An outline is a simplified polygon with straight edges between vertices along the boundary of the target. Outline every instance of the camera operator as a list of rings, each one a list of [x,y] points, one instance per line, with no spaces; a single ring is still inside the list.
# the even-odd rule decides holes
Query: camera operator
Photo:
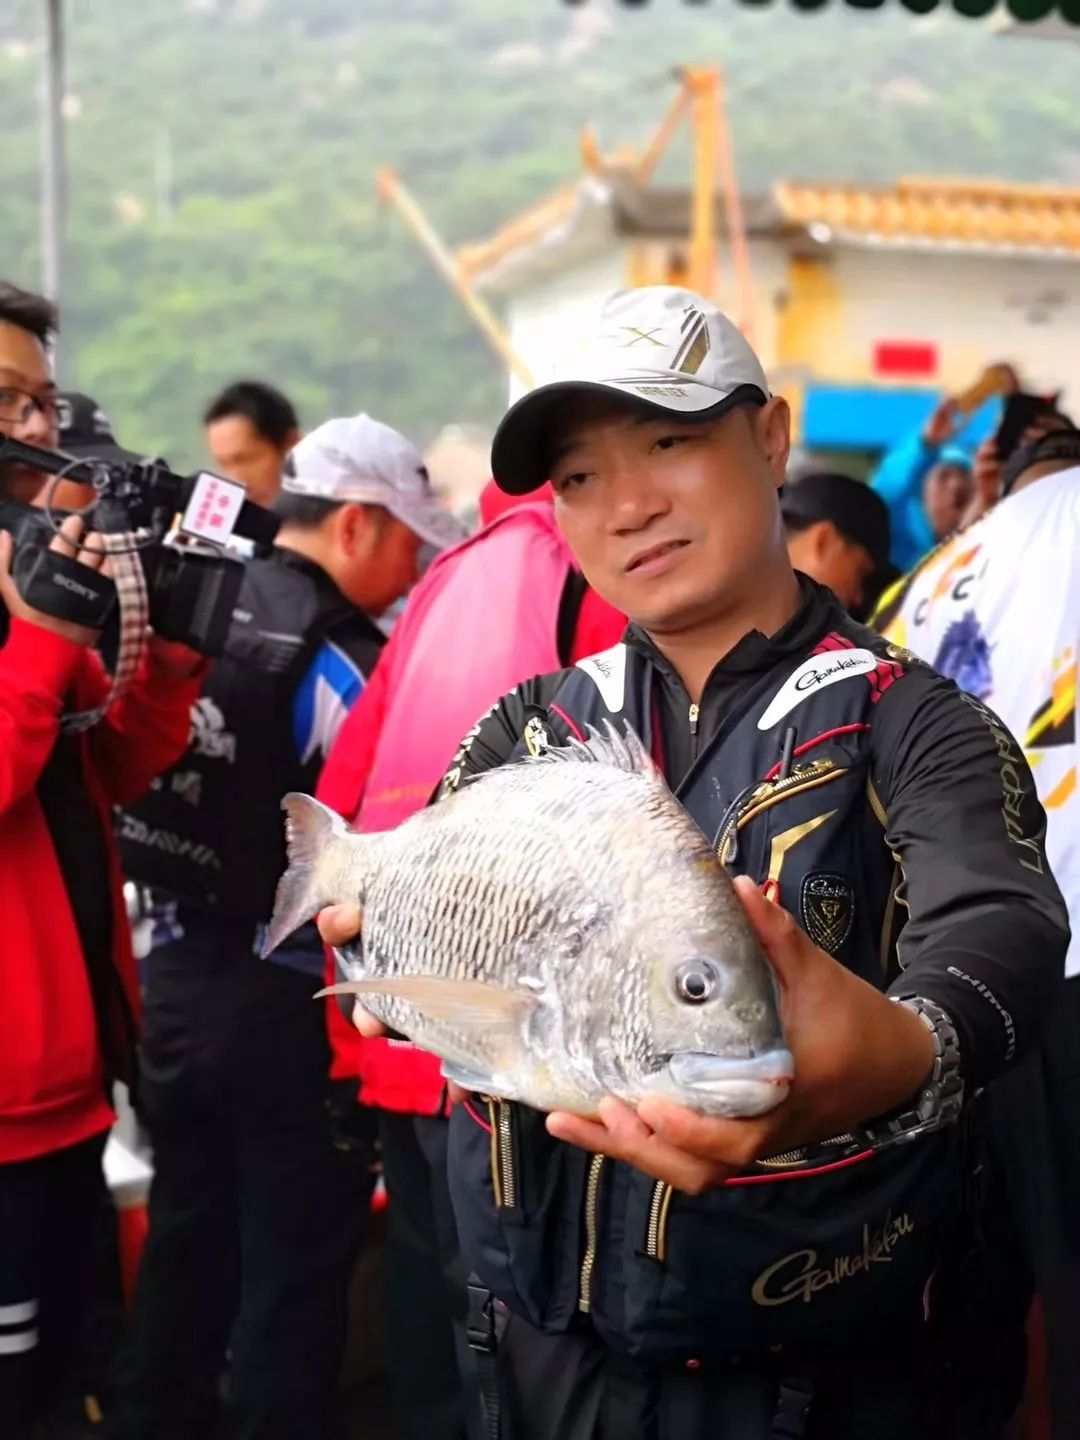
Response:
[[[275,511],[283,522],[272,551],[249,562],[228,642],[197,705],[192,744],[182,763],[121,824],[126,873],[177,898],[158,914],[159,946],[149,954],[143,1058],[143,1103],[155,1154],[149,1233],[135,1300],[130,1347],[120,1367],[118,1407],[108,1434],[128,1440],[199,1440],[216,1432],[227,1349],[226,1434],[261,1440],[326,1440],[332,1433],[346,1318],[346,1294],[372,1184],[370,1125],[362,1122],[353,1081],[332,1088],[325,1009],[311,1000],[321,985],[323,952],[313,928],[274,963],[258,958],[284,856],[280,798],[288,790],[311,790],[339,727],[375,665],[384,637],[374,621],[415,583],[422,542],[441,548],[465,535],[433,496],[420,454],[398,433],[362,415],[329,421],[303,440],[289,458]]]
[[[93,729],[77,735],[60,731],[61,713],[101,704],[109,681],[94,651],[98,633],[25,604],[11,576],[14,544],[8,529],[45,482],[43,474],[21,465],[0,467],[0,772],[0,913],[4,918],[0,974],[0,1411],[6,1437],[33,1434],[59,1393],[87,1306],[104,1142],[113,1121],[111,1083],[131,1078],[137,994],[109,807],[135,799],[184,749],[202,661],[186,648],[154,639],[134,684]],[[0,289],[0,434],[45,447],[56,441],[57,403],[45,349],[57,319],[47,300],[2,282]],[[84,537],[82,520],[69,516],[50,548],[94,572],[104,565],[99,536]]]

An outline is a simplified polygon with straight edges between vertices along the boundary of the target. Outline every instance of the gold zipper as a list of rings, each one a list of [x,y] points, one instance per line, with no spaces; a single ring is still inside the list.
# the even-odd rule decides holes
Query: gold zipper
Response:
[[[894,862],[893,871],[881,931],[879,951],[879,963],[882,976],[888,976],[889,962],[893,947],[893,933],[895,921],[897,894],[899,888],[903,881],[903,872],[898,863]]]
[[[512,1123],[509,1102],[489,1098],[487,1102],[491,1127],[491,1170],[496,1207],[501,1208],[516,1208],[517,1203],[513,1148]]]
[[[585,1202],[586,1248],[581,1267],[579,1302],[579,1310],[587,1314],[591,1307],[591,1280],[596,1258],[598,1226],[597,1218],[599,1183],[605,1156],[595,1155],[591,1162],[588,1175]]]
[[[654,1187],[650,1208],[646,1245],[647,1256],[661,1263],[665,1261],[667,1220],[674,1187],[662,1181],[657,1181]]]
[[[730,819],[719,840],[716,852],[721,864],[725,863],[726,851],[734,832],[741,829],[751,820],[794,791],[813,788],[848,773],[848,767],[839,767],[834,760],[815,760],[797,769],[789,776],[782,780],[764,782],[751,793],[743,809]]]
[[[874,786],[871,779],[867,780],[867,797],[872,810],[883,830],[887,830],[888,825],[887,814]]]
[[[690,705],[688,714],[689,722],[689,732],[692,737],[697,735],[700,710],[699,705],[695,703]]]
[[[758,1159],[755,1163],[758,1168],[786,1168],[803,1163],[806,1158],[806,1149],[797,1149],[788,1152],[784,1152],[764,1158]],[[822,1143],[823,1148],[837,1146],[850,1145],[856,1142],[856,1137],[848,1132],[830,1138]]]

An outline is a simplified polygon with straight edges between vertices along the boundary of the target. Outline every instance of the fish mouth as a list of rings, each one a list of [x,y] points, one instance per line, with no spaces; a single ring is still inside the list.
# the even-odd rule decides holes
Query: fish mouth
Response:
[[[779,1047],[756,1056],[731,1058],[702,1052],[679,1052],[671,1056],[668,1065],[669,1074],[678,1088],[705,1101],[716,1101],[718,1108],[727,1108],[725,1102],[738,1103],[742,1114],[763,1113],[786,1098],[794,1073],[793,1058],[787,1048]]]

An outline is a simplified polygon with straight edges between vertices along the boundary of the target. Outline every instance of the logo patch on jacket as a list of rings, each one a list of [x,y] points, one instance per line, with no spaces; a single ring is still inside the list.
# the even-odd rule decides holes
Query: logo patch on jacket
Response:
[[[801,890],[800,912],[804,927],[812,940],[822,949],[835,956],[850,934],[853,925],[855,905],[854,892],[851,883],[841,875],[830,872],[812,872],[804,878]]]
[[[811,655],[796,668],[773,698],[757,723],[760,730],[768,730],[798,705],[819,691],[837,682],[853,676],[865,675],[877,668],[879,659],[867,649],[852,648],[838,651]]]
[[[523,731],[523,737],[529,755],[533,758],[537,758],[548,750],[551,744],[551,737],[540,715],[534,714],[527,721]]]
[[[867,672],[867,679],[871,689],[871,704],[877,704],[890,686],[905,675],[904,667],[897,661],[900,657],[893,653],[898,647],[890,645],[886,647],[886,653],[889,658],[879,657],[873,669]],[[816,657],[838,652],[863,653],[855,649],[854,644],[850,639],[834,630],[825,636],[813,652]]]
[[[589,674],[599,691],[605,707],[613,713],[621,712],[625,703],[625,692],[628,650],[625,644],[621,643],[608,650],[577,662],[577,668]]]

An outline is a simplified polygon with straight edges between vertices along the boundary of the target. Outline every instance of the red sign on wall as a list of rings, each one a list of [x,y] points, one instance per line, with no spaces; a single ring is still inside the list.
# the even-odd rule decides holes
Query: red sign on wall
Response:
[[[938,347],[932,343],[909,341],[883,341],[874,345],[873,367],[876,374],[908,378],[926,378],[936,376],[939,360]]]

